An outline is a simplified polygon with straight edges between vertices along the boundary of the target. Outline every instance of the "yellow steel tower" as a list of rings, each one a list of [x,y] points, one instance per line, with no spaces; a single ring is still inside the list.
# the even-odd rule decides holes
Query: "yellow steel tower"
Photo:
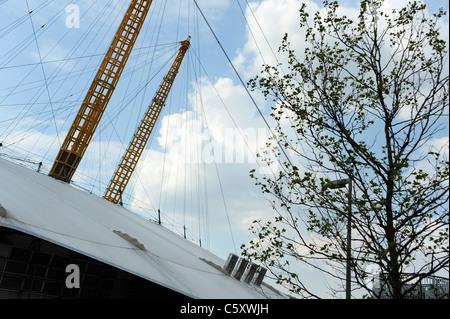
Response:
[[[131,52],[152,2],[151,0],[132,0],[130,5],[105,56],[103,61],[72,125],[63,143],[51,170],[49,175],[69,183],[86,150],[115,88]]]
[[[110,182],[103,197],[109,201],[117,204],[121,200],[121,196],[127,185],[149,138],[163,107],[185,54],[190,45],[190,36],[186,40],[181,42],[181,46],[177,56],[159,88],[138,128]]]

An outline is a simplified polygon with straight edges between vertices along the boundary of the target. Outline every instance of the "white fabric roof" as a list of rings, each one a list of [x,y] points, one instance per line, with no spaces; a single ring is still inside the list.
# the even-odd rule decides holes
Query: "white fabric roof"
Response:
[[[0,225],[27,233],[75,251],[111,265],[194,298],[254,299],[261,298],[284,298],[287,297],[264,283],[259,287],[239,281],[210,264],[211,262],[221,267],[225,264],[224,260],[207,251],[165,228],[141,217],[120,206],[111,203],[99,197],[80,190],[60,181],[0,158],[0,204],[6,212],[6,217],[0,216]]]

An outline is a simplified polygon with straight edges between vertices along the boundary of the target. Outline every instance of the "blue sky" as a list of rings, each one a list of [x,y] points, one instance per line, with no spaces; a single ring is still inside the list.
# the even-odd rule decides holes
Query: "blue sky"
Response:
[[[161,209],[164,225],[182,236],[184,225],[188,231],[188,238],[225,259],[231,251],[239,253],[239,246],[253,238],[248,229],[254,219],[269,218],[272,212],[269,202],[249,178],[249,171],[254,168],[266,173],[271,171],[254,158],[268,139],[268,131],[257,110],[193,2],[185,0],[155,0],[122,77],[87,153],[74,178],[73,184],[101,196],[125,148],[178,49],[178,42],[192,35],[192,43],[151,140],[125,197],[125,206],[147,218],[156,220],[157,208]],[[10,0],[0,2],[0,141],[5,145],[0,152],[10,157],[22,157],[34,162],[43,161],[43,173],[48,171],[104,54],[128,5],[128,1],[108,0],[97,1]],[[259,50],[265,61],[274,64],[276,60],[274,56],[285,32],[298,39],[302,36],[298,29],[299,0],[197,0],[200,7],[244,82],[260,72],[262,61]],[[77,4],[80,14],[80,28],[67,28],[67,20],[71,12],[65,10],[69,4]],[[262,113],[267,114],[271,107],[261,96],[252,95]],[[358,1],[341,1],[344,10],[350,13],[356,11]],[[447,1],[425,1],[432,10],[438,7],[448,8]],[[312,281],[317,281],[317,274],[304,269]],[[387,5],[399,6],[406,1],[387,1]],[[320,2],[307,1],[310,8],[315,9]],[[216,161],[211,160],[213,148]]]

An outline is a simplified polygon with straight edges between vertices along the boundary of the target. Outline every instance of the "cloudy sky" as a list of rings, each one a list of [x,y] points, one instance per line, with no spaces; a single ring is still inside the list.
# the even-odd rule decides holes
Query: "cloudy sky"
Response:
[[[260,163],[256,156],[263,148],[270,134],[260,114],[268,115],[271,105],[258,94],[247,92],[241,81],[246,82],[261,71],[263,63],[274,64],[284,59],[277,51],[284,33],[288,33],[299,53],[303,45],[303,34],[298,25],[299,0],[197,0],[198,4],[214,32],[215,37],[192,0],[155,0],[117,88],[97,130],[96,134],[73,180],[73,184],[101,196],[148,105],[172,62],[181,41],[191,36],[191,44],[154,132],[124,197],[125,207],[155,221],[160,208],[163,225],[183,236],[185,227],[187,238],[224,258],[231,252],[240,254],[240,246],[253,238],[249,228],[254,219],[268,219],[272,214],[270,201],[264,197],[249,176],[249,171],[255,169],[262,174],[270,174],[278,168]],[[3,145],[0,153],[9,158],[26,158],[30,167],[36,167],[34,163],[43,161],[43,172],[48,173],[55,157],[128,5],[128,1],[108,0],[97,1],[85,0],[71,1],[5,0],[0,2],[0,140]],[[358,11],[358,1],[340,1],[343,13],[354,17]],[[447,1],[425,1],[433,13],[439,6],[448,9]],[[317,285],[320,291],[324,281],[310,269],[303,269]],[[321,1],[305,0],[312,13],[319,9]],[[386,8],[401,7],[406,1],[387,1]],[[448,41],[448,17],[442,30]],[[439,136],[440,142],[448,141],[448,136]]]

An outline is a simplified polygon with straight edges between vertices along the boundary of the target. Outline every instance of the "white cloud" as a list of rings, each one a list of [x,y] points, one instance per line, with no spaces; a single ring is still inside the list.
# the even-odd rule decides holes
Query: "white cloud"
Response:
[[[250,8],[246,8],[246,17],[252,34],[247,29],[247,41],[244,47],[239,51],[237,56],[234,60],[234,64],[244,73],[246,77],[252,77],[260,73],[263,64],[276,65],[277,61],[284,62],[278,53],[278,48],[281,44],[282,39],[285,33],[288,33],[293,43],[301,44],[304,43],[304,31],[299,29],[299,11],[302,1],[298,0],[266,0],[259,2],[250,2]],[[318,10],[318,6],[313,1],[306,1],[307,6],[311,12]],[[294,49],[300,49],[298,46]]]
[[[217,247],[224,244],[223,236],[229,236],[230,226],[235,236],[235,243],[237,248],[251,235],[248,229],[255,218],[270,218],[270,210],[259,189],[248,175],[252,168],[258,169],[255,156],[264,147],[269,135],[249,99],[244,89],[227,78],[220,78],[213,84],[203,80],[189,98],[192,109],[167,115],[162,118],[154,149],[147,151],[141,159],[137,171],[134,175],[139,176],[139,181],[135,177],[128,187],[128,191],[132,190],[135,200],[133,207],[143,203],[148,207],[161,208],[163,219],[170,220],[179,226],[185,223],[190,232],[197,228],[201,218],[210,219],[210,231],[215,233],[211,246]],[[209,216],[201,216],[199,212],[203,212]]]
[[[447,159],[448,161],[449,155],[449,139],[448,135],[443,137],[438,137],[431,139],[427,145],[428,146],[430,150],[441,153],[442,157]]]
[[[436,168],[437,163],[435,161],[433,156],[426,155],[430,152],[432,152],[440,154],[439,159],[440,161],[445,160],[449,160],[449,136],[444,136],[440,137],[436,137],[429,140],[417,151],[427,159],[419,161],[411,170],[411,171],[420,169],[430,174],[430,178],[435,178]]]

